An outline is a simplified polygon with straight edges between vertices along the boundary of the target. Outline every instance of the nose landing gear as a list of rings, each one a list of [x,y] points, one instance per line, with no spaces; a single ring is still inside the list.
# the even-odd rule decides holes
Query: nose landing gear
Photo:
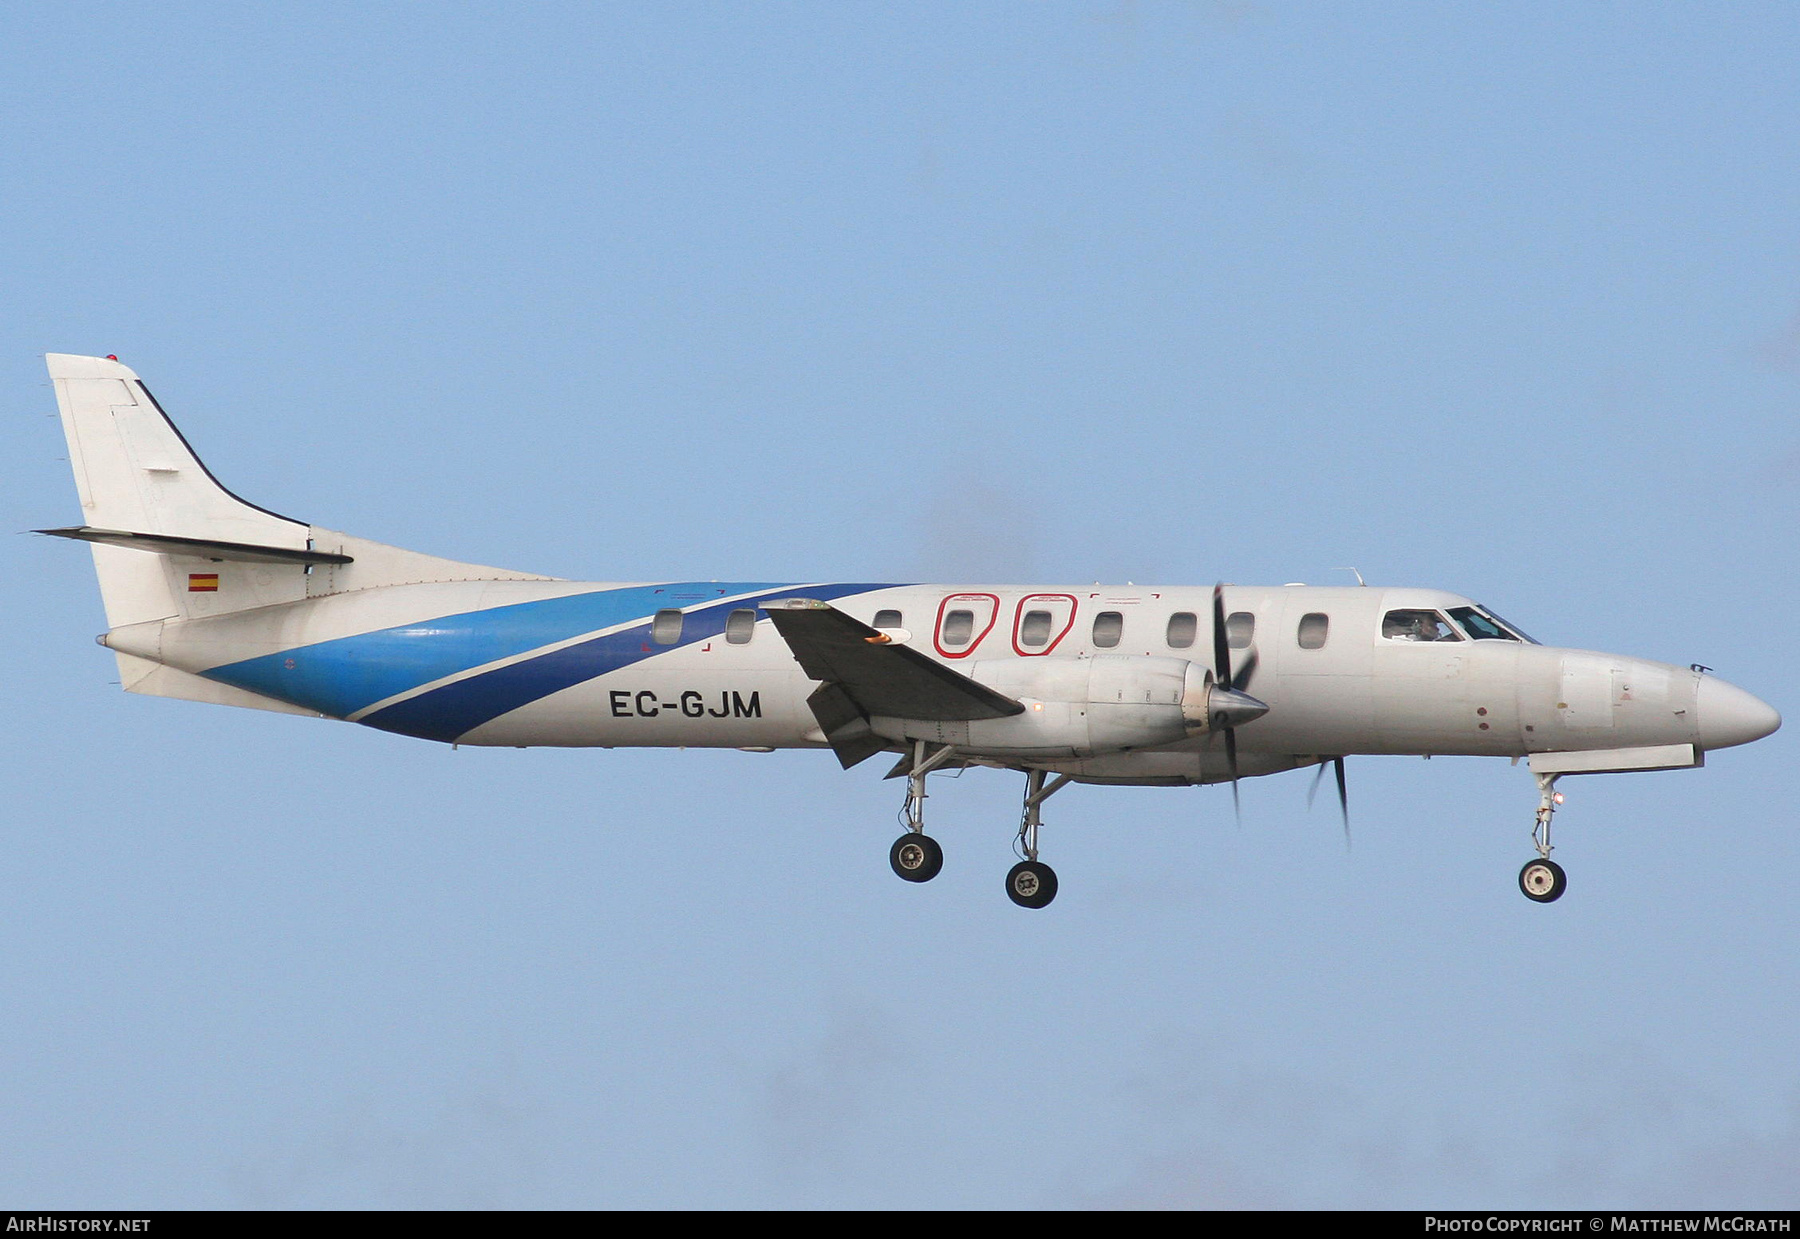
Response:
[[[1541,903],[1550,903],[1560,898],[1566,889],[1567,879],[1562,867],[1550,859],[1551,846],[1550,837],[1551,822],[1556,809],[1563,801],[1563,795],[1554,791],[1558,774],[1540,773],[1535,776],[1540,789],[1540,800],[1532,835],[1533,844],[1539,854],[1538,859],[1528,862],[1519,873],[1519,887],[1528,899]]]
[[[1555,862],[1545,859],[1529,861],[1522,869],[1519,876],[1520,889],[1528,898],[1541,903],[1553,902],[1561,896],[1566,886],[1566,876],[1561,866]]]

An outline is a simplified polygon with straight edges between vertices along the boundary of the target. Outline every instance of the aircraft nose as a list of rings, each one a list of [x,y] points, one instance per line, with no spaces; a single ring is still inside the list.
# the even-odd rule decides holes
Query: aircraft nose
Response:
[[[1771,706],[1746,691],[1709,675],[1702,675],[1698,685],[1696,703],[1700,748],[1708,750],[1745,744],[1771,734],[1781,726],[1781,717]]]

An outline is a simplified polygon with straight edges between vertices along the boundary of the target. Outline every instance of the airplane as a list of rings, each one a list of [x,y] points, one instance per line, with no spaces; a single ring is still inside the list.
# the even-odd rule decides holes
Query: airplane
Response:
[[[135,372],[114,358],[48,354],[84,523],[36,532],[89,543],[109,629],[96,640],[114,654],[127,692],[337,719],[451,745],[830,750],[846,770],[882,753],[898,758],[887,777],[904,778],[903,832],[889,851],[893,872],[916,884],[940,873],[944,851],[925,831],[926,776],[935,771],[988,766],[1025,776],[1014,865],[1004,887],[1015,905],[1042,909],[1057,895],[1057,877],[1039,852],[1042,804],[1068,784],[1191,786],[1239,780],[1314,767],[1313,791],[1331,769],[1348,835],[1347,757],[1366,755],[1485,755],[1526,761],[1540,795],[1519,888],[1539,904],[1562,897],[1568,878],[1552,857],[1551,828],[1564,775],[1695,768],[1714,750],[1756,741],[1781,726],[1775,709],[1705,669],[1540,644],[1493,610],[1452,592],[1411,588],[1213,585],[1209,587],[678,581],[593,583],[456,562],[331,531],[243,501],[212,477]]]

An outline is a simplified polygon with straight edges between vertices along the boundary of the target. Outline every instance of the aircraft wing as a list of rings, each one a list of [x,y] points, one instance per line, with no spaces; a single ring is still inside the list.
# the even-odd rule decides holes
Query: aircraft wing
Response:
[[[866,718],[877,716],[937,721],[991,719],[1023,713],[1023,704],[888,638],[885,634],[825,603],[804,598],[766,603],[764,609],[809,678],[824,682],[808,701],[845,768],[886,747],[868,733]]]

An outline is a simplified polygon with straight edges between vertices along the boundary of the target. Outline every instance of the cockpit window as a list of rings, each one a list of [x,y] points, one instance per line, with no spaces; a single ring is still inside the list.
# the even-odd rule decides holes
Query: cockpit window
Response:
[[[1473,640],[1511,640],[1537,644],[1534,640],[1517,628],[1484,608],[1463,607],[1450,609],[1449,614]]]
[[[1392,640],[1418,642],[1458,642],[1463,638],[1438,612],[1430,610],[1395,610],[1387,613],[1382,623],[1382,637]]]

